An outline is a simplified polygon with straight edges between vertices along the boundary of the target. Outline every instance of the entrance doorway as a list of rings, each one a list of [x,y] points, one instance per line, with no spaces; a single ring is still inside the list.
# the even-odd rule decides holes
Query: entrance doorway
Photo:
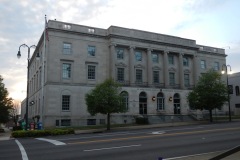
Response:
[[[145,92],[141,92],[139,95],[139,114],[145,115],[146,113],[147,115],[147,96]]]

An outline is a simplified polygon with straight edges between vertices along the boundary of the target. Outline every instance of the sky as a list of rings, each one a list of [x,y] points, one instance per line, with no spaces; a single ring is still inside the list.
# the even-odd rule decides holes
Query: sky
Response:
[[[22,100],[26,97],[27,75],[27,48],[21,48],[22,57],[18,60],[17,55],[20,45],[25,43],[29,46],[37,44],[44,29],[45,21],[45,15],[47,15],[47,19],[60,21],[89,26],[106,29],[112,25],[121,27],[130,28],[174,36],[196,40],[197,44],[215,47],[225,49],[227,56],[227,64],[229,64],[234,72],[240,72],[240,8],[240,0],[0,0],[0,74],[4,79],[3,83],[9,92],[9,96],[16,100]],[[31,54],[35,50],[31,48]]]

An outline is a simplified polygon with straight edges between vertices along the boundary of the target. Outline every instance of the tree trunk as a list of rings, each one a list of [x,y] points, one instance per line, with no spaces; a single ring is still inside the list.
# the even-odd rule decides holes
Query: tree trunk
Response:
[[[213,122],[212,113],[212,109],[209,109],[209,114],[210,122]]]
[[[107,116],[107,130],[110,130],[110,113],[108,113]]]

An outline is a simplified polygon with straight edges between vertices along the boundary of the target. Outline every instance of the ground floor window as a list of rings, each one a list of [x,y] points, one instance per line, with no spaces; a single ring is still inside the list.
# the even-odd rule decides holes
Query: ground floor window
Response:
[[[96,119],[87,119],[87,125],[96,125]]]
[[[61,122],[61,126],[71,126],[71,119],[62,119]]]

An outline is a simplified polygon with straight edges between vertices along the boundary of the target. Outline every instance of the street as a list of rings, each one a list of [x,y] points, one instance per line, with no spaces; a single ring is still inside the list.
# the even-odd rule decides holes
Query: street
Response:
[[[52,136],[37,138],[23,138],[13,139],[6,141],[0,141],[0,159],[15,160],[56,160],[62,159],[64,160],[68,159],[99,160],[127,160],[131,159],[142,160],[156,160],[160,157],[167,159],[175,157],[213,152],[227,150],[239,145],[240,143],[240,122],[233,122],[229,123],[222,123],[202,125],[197,125],[148,129],[125,131],[115,131],[103,133],[88,134],[70,135],[50,137]]]

